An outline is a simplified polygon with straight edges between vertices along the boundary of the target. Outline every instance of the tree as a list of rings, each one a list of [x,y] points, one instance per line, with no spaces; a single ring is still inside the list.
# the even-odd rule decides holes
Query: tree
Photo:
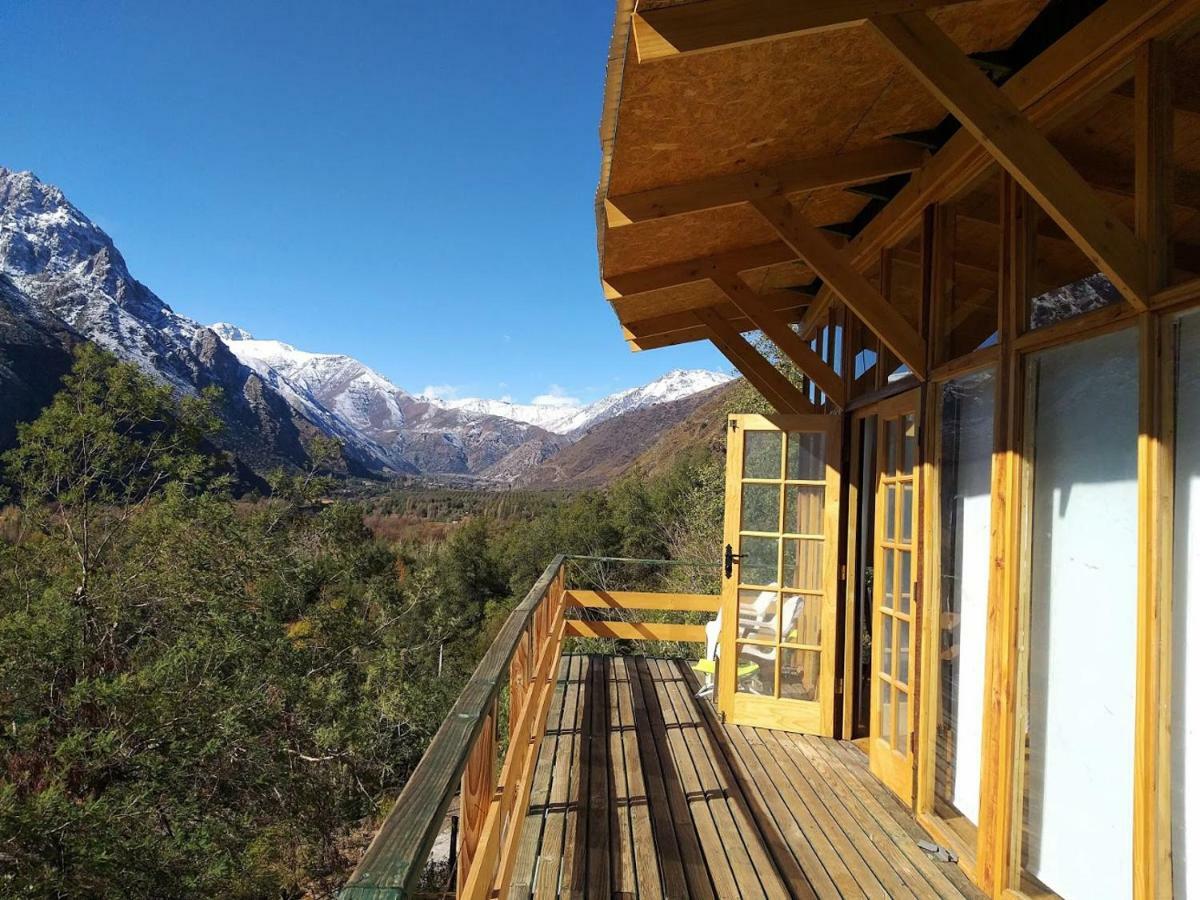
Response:
[[[43,529],[62,531],[79,565],[77,593],[86,594],[91,577],[135,514],[156,494],[170,484],[182,490],[196,490],[215,479],[215,461],[201,451],[201,445],[218,429],[216,389],[176,401],[169,387],[153,381],[131,364],[123,363],[91,343],[76,348],[74,366],[49,407],[33,422],[18,426],[18,445],[4,456],[5,467],[29,514],[27,522]]]

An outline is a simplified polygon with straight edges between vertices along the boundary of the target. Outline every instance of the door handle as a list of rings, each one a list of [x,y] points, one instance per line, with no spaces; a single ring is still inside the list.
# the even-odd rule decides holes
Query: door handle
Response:
[[[724,560],[724,572],[727,579],[732,577],[733,571],[733,566],[735,561],[740,562],[743,555],[733,553],[733,549],[731,544],[725,545]]]

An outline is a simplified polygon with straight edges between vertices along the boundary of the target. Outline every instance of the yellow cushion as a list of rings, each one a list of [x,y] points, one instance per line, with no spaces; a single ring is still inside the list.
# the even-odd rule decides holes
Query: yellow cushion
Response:
[[[701,659],[692,666],[693,670],[705,674],[711,675],[715,674],[716,668],[715,660],[705,659]],[[759,667],[757,663],[745,663],[738,667],[738,677],[743,678],[757,671]]]

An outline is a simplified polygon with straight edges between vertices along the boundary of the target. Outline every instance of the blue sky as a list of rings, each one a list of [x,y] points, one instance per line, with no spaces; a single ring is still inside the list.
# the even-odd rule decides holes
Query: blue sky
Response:
[[[729,368],[707,343],[631,355],[598,284],[592,204],[599,166],[598,123],[613,4],[610,0],[540,0],[531,4],[357,0],[213,0],[202,3],[54,0],[5,0],[0,5],[0,80],[6,95],[0,125],[0,165],[31,170],[53,184],[112,235],[134,274],[179,311],[202,321],[226,320],[306,349],[355,355],[409,390],[445,384],[465,395],[510,396],[521,402],[554,389],[587,400],[680,367]]]

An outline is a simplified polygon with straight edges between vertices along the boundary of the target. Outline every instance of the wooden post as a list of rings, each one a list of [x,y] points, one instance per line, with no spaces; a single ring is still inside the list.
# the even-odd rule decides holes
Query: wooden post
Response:
[[[496,785],[497,723],[496,708],[494,700],[484,720],[483,727],[472,749],[461,781],[460,802],[460,842],[458,858],[457,887],[459,893],[464,892]]]
[[[985,754],[981,776],[981,801],[977,842],[977,881],[990,896],[1000,896],[1014,874],[1018,852],[1024,736],[1021,725],[1024,698],[1019,635],[1022,618],[1022,585],[1024,581],[1022,552],[1023,498],[1026,464],[1022,434],[1024,402],[1023,368],[1011,344],[1023,327],[1029,262],[1030,212],[1027,196],[1010,175],[1003,175],[1003,221],[999,320],[1000,334],[1000,365],[997,375],[991,496],[992,535],[987,626],[983,748]]]
[[[1138,578],[1137,694],[1134,765],[1134,897],[1141,900],[1170,895],[1172,883],[1171,852],[1171,748],[1170,744],[1172,627],[1171,584],[1173,540],[1173,354],[1165,352],[1164,320],[1154,312],[1139,315],[1140,345],[1138,472]],[[1163,41],[1148,41],[1139,48],[1135,63],[1135,126],[1136,148],[1135,206],[1137,235],[1146,246],[1149,287],[1152,293],[1169,286],[1171,275],[1171,164],[1173,120],[1170,75],[1170,47]]]

